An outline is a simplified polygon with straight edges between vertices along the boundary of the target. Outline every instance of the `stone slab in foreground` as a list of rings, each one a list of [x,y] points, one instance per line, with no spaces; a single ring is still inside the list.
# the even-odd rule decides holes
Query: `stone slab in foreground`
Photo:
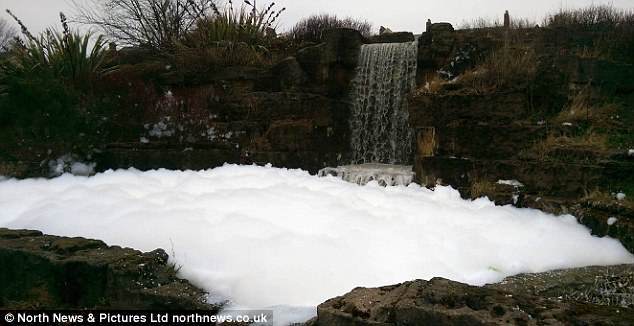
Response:
[[[500,283],[483,287],[477,287],[438,278],[429,281],[417,280],[396,285],[377,288],[358,288],[343,296],[326,301],[318,307],[318,317],[307,324],[312,325],[344,326],[353,325],[499,325],[503,324],[524,325],[634,325],[633,295],[634,265],[608,267],[594,267],[512,277]]]
[[[175,268],[168,264],[168,255],[161,249],[146,253],[122,247],[110,247],[101,241],[78,238],[67,238],[45,235],[38,231],[0,229],[0,309],[87,309],[212,310],[219,308],[205,303],[205,293],[184,280],[177,278]]]

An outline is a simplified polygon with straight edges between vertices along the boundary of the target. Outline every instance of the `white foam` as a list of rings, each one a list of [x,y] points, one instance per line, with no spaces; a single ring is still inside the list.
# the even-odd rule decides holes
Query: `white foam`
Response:
[[[340,166],[336,168],[327,167],[319,171],[318,176],[322,177],[329,176],[334,176],[343,180],[360,185],[365,185],[373,181],[377,182],[380,186],[392,186],[401,185],[406,186],[412,183],[415,175],[411,166],[394,165],[384,164],[362,164],[358,165],[354,165]]]
[[[87,178],[66,175],[50,180],[38,179],[0,181],[0,227],[35,229],[51,234],[102,239],[112,245],[127,246],[146,251],[160,247],[173,254],[172,261],[182,267],[180,274],[215,295],[230,298],[237,306],[260,307],[310,307],[306,309],[279,309],[278,320],[307,319],[315,313],[314,307],[325,300],[345,293],[358,286],[373,287],[438,276],[477,285],[499,281],[510,275],[526,272],[539,272],[560,268],[631,263],[634,259],[617,240],[594,237],[571,216],[556,217],[536,210],[498,207],[485,198],[466,202],[454,189],[439,186],[433,191],[414,184],[407,187],[358,186],[333,177],[318,178],[303,171],[263,167],[230,165],[208,171],[111,171]]]

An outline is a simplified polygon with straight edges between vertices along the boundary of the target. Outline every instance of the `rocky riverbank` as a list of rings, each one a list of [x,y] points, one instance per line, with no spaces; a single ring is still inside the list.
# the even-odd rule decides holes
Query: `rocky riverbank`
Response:
[[[312,326],[321,325],[337,326],[360,325],[497,325],[505,324],[522,325],[632,325],[634,321],[634,311],[632,307],[634,296],[634,265],[608,267],[592,267],[510,277],[498,284],[476,287],[439,278],[428,281],[419,280],[378,288],[358,288],[345,295],[327,301],[318,307],[318,317],[307,324]]]
[[[103,309],[216,310],[220,307],[205,303],[205,293],[188,282],[177,277],[175,267],[168,263],[168,255],[161,249],[146,253],[127,248],[108,246],[101,241],[78,238],[68,238],[45,235],[38,231],[0,229],[0,309]]]
[[[605,267],[589,267],[510,277],[499,283],[477,287],[439,278],[428,281],[418,280],[377,288],[357,288],[342,296],[328,300],[318,307],[318,316],[307,325],[480,325],[489,324],[550,325],[569,324],[580,325],[631,325],[634,320],[634,264]],[[0,285],[0,309],[154,309],[217,310],[221,307],[205,303],[205,293],[188,282],[177,277],[177,271],[168,262],[168,255],[161,249],[146,253],[126,248],[110,247],[100,241],[80,238],[68,238],[44,235],[37,231],[0,229]]]

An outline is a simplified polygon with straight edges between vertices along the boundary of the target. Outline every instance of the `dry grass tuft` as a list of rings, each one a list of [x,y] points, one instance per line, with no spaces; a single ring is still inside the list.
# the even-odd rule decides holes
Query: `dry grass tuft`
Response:
[[[492,53],[479,65],[474,69],[459,76],[458,83],[473,90],[477,93],[486,93],[495,91],[499,89],[510,89],[515,88],[530,82],[535,79],[537,73],[538,61],[537,55],[533,49],[516,49],[506,46]]]
[[[445,85],[449,82],[440,77],[438,74],[434,74],[429,76],[423,86],[418,89],[417,92],[419,94],[436,94],[440,93]]]
[[[567,150],[581,150],[593,153],[598,156],[606,154],[609,150],[608,135],[596,133],[591,130],[580,136],[574,137],[548,135],[547,138],[542,141],[537,143],[530,149],[530,153],[535,154],[540,160],[567,159],[564,157],[559,157],[556,153]]]
[[[494,182],[483,180],[476,180],[471,184],[470,193],[473,198],[478,198],[495,194],[496,190],[496,185]]]
[[[621,108],[619,104],[613,103],[608,103],[600,105],[592,105],[591,100],[591,95],[588,89],[584,89],[578,93],[564,109],[552,120],[556,124],[570,123],[577,124],[584,122],[591,123],[596,128],[608,128],[617,127],[619,122],[613,118],[617,115]]]
[[[504,23],[500,19],[482,18],[478,18],[471,21],[464,21],[458,25],[457,29],[462,30],[492,29],[497,28],[504,28]],[[511,17],[510,25],[510,29],[528,29],[536,27],[538,24],[534,21],[524,18],[517,18]]]
[[[612,205],[621,206],[633,210],[634,210],[634,202],[630,196],[627,196],[624,200],[620,200],[616,199],[616,193],[612,193],[607,191],[598,189],[594,189],[594,190],[590,192],[586,192],[585,196],[581,200],[582,202],[586,202],[592,205],[599,206],[614,206]]]

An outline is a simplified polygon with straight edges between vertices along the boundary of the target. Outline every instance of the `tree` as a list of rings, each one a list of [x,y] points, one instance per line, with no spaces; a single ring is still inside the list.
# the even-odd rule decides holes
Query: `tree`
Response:
[[[76,20],[83,23],[99,26],[106,34],[126,45],[136,45],[148,47],[159,50],[167,50],[172,49],[175,43],[180,40],[195,27],[196,21],[204,17],[215,8],[215,0],[93,0],[87,5],[74,2],[79,14]]]

